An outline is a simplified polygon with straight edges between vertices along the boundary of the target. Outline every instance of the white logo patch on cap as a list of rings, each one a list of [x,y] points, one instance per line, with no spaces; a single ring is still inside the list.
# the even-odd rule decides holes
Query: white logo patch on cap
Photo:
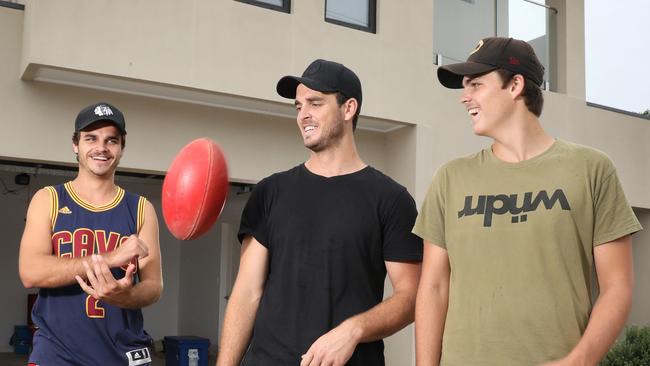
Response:
[[[103,105],[99,105],[94,109],[94,113],[99,116],[112,116],[113,114],[112,110],[107,106]]]

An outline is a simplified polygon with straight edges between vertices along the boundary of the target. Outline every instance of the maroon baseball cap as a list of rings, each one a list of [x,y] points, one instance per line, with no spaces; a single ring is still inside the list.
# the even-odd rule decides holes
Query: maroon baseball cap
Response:
[[[440,82],[444,87],[455,89],[463,88],[462,81],[464,76],[481,74],[500,69],[504,69],[523,76],[533,81],[536,85],[541,86],[543,81],[544,67],[537,57],[531,45],[524,41],[511,38],[497,37],[488,37],[480,40],[475,48],[470,54],[466,62],[440,66],[437,71],[437,75]]]

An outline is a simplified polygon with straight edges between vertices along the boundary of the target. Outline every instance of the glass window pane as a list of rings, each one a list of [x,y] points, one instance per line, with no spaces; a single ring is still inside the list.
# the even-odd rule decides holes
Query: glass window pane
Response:
[[[469,1],[465,0],[434,0],[434,53],[443,56],[443,64],[448,63],[464,62],[479,40],[483,38],[495,35],[495,11],[496,5],[494,0]]]
[[[237,1],[265,8],[279,11],[287,13],[290,13],[290,0],[235,0]]]
[[[257,0],[258,2],[265,3],[278,6],[283,6],[284,1],[282,0]]]
[[[541,6],[522,0],[510,0],[508,3],[508,25],[507,36],[526,41],[531,44],[540,61],[545,68],[544,80],[549,80],[549,40],[547,26],[547,15],[549,15],[549,10]]]
[[[326,18],[335,20],[364,27],[369,27],[369,0],[326,0]]]

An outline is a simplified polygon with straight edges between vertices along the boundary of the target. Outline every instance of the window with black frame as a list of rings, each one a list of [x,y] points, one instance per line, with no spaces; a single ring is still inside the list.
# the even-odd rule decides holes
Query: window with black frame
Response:
[[[331,23],[348,27],[372,33],[376,33],[376,0],[325,0],[325,21]]]
[[[287,13],[290,13],[290,6],[291,0],[234,0],[236,1],[248,4],[254,5],[265,8],[279,11]]]

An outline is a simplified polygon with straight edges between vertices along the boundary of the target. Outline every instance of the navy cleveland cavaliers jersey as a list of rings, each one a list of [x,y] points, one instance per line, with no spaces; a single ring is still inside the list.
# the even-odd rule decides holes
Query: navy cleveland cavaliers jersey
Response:
[[[39,328],[34,337],[34,348],[29,361],[42,366],[75,365],[147,365],[151,362],[149,345],[153,342],[143,328],[143,318],[140,310],[123,309],[95,299],[86,294],[77,283],[65,287],[41,289],[32,314],[33,321]],[[109,252],[115,249],[132,234],[138,233],[144,221],[145,198],[125,191],[120,187],[113,201],[101,207],[90,205],[77,196],[70,182],[52,187],[46,187],[51,197],[52,241],[52,254],[64,258],[76,258]],[[116,279],[124,277],[126,267],[110,269]]]

